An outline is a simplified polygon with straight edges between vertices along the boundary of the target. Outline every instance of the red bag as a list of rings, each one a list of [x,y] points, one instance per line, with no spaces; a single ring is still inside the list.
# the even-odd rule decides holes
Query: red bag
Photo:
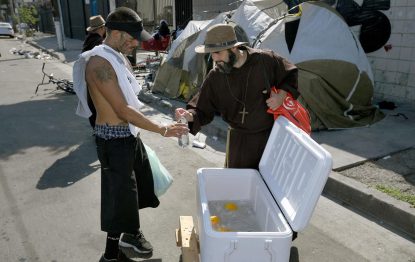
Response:
[[[274,110],[268,108],[267,113],[274,114],[274,120],[278,118],[279,115],[286,117],[286,118],[308,134],[311,134],[311,129],[310,118],[308,112],[297,100],[293,99],[292,95],[288,91],[286,97],[281,106]],[[271,92],[279,93],[279,90],[274,87],[272,87]]]
[[[162,37],[158,40],[154,39],[155,38],[150,39],[147,41],[143,41],[142,43],[142,47],[144,50],[153,51],[164,51],[168,48],[170,41],[170,36],[168,35],[164,37]]]

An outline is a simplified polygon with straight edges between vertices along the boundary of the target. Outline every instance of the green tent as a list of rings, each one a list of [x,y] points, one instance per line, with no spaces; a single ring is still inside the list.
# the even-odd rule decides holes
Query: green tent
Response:
[[[300,100],[309,111],[313,130],[350,128],[370,125],[382,119],[384,115],[378,108],[372,105],[374,83],[371,67],[366,55],[359,42],[341,16],[335,9],[324,3],[318,2],[306,2],[301,4],[300,13],[295,16],[288,16],[283,19],[277,20],[259,35],[254,45],[258,48],[273,50],[282,56],[295,63],[299,69],[299,87],[301,95]]]

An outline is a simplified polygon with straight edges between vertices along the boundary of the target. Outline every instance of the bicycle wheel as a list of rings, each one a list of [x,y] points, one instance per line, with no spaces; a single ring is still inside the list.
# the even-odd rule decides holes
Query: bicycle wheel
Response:
[[[60,89],[66,92],[71,94],[75,94],[75,92],[73,88],[73,82],[69,81],[70,80],[62,79],[64,80],[59,80],[57,83],[58,89]]]

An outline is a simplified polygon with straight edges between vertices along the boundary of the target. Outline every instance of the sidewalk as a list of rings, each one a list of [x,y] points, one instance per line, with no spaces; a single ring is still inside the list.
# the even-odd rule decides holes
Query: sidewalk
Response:
[[[371,159],[376,159],[408,148],[415,147],[415,140],[413,136],[415,132],[415,105],[400,105],[393,111],[385,111],[386,118],[370,127],[335,131],[324,131],[313,133],[312,137],[333,155],[333,171],[328,180],[324,190],[325,194],[333,197],[350,206],[374,217],[382,223],[386,224],[408,235],[411,239],[415,241],[415,209],[404,203],[374,189],[369,188],[363,184],[352,179],[343,176],[336,172],[359,164]],[[66,39],[66,50],[58,51],[57,41],[54,35],[39,34],[31,39],[27,39],[27,43],[43,50],[63,62],[70,63],[76,60],[82,49],[82,40]],[[140,100],[165,113],[171,114],[175,108],[184,106],[183,102],[170,99],[147,91],[140,94]],[[209,136],[215,136],[222,139],[226,137],[227,125],[218,117],[209,125],[203,128],[203,132]],[[147,56],[148,52],[141,54],[137,52],[137,60],[141,59],[139,55]],[[395,114],[401,113],[407,116],[407,120]]]
[[[58,44],[57,39],[55,35],[38,32],[36,32],[35,36],[26,38],[26,42],[31,45],[49,54],[55,58],[65,63],[68,63],[76,61],[80,53],[81,53],[83,41],[76,39],[65,38],[64,44],[65,48],[64,50],[58,50]],[[18,36],[19,39],[22,39],[22,36]]]
[[[38,32],[35,36],[26,39],[27,43],[37,48],[42,50],[57,59],[65,63],[70,63],[75,62],[80,54],[82,49],[83,41],[77,39],[65,38],[64,44],[65,48],[64,50],[58,50],[58,44],[57,39],[55,35],[47,34]],[[153,52],[141,51],[137,51],[137,59],[139,62],[140,58],[145,59],[149,54],[153,54]]]

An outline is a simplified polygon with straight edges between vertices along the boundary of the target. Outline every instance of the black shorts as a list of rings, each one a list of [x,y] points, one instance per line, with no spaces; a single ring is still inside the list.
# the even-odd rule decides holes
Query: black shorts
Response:
[[[154,186],[151,168],[145,148],[139,137],[129,136],[129,137],[106,140],[96,136],[97,153],[101,166],[101,229],[106,232],[119,233],[136,233],[140,227],[139,214],[139,209],[147,207],[158,207],[159,201],[154,192]]]

